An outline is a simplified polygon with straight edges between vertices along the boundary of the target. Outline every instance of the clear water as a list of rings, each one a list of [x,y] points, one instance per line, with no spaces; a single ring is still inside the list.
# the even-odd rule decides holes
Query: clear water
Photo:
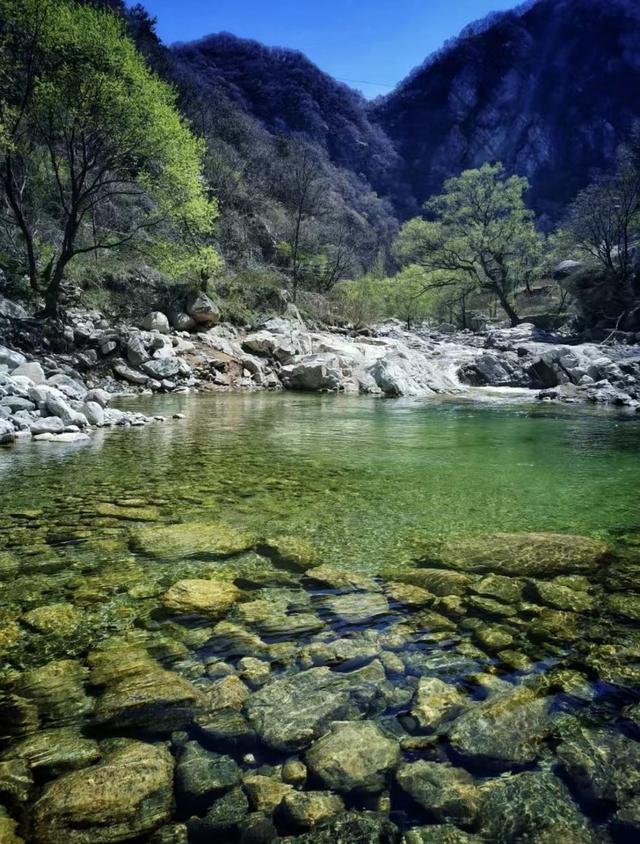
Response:
[[[79,522],[90,515],[94,501],[166,497],[172,518],[221,520],[265,534],[294,533],[314,540],[331,564],[374,571],[389,567],[414,534],[502,531],[554,531],[605,537],[640,529],[640,418],[636,416],[553,406],[374,400],[332,396],[227,394],[135,402],[143,411],[168,414],[183,412],[186,418],[139,429],[99,433],[88,446],[25,444],[0,454],[0,514],[22,509],[41,509],[51,522],[76,515]]]
[[[634,811],[640,743],[640,683],[640,589],[640,415],[538,404],[461,401],[389,401],[316,395],[220,394],[135,400],[137,409],[170,417],[145,428],[97,432],[88,443],[63,445],[23,442],[0,452],[0,752],[3,760],[20,751],[19,740],[45,727],[69,726],[74,736],[102,742],[99,751],[109,753],[113,736],[170,740],[171,753],[179,760],[184,736],[152,726],[163,713],[145,679],[145,727],[98,726],[89,712],[119,682],[117,660],[113,676],[96,680],[91,654],[113,636],[125,671],[139,648],[209,696],[222,668],[244,676],[239,656],[268,656],[267,685],[301,675],[333,648],[346,655],[325,657],[334,672],[347,675],[363,659],[378,678],[377,702],[359,715],[373,719],[401,742],[404,762],[426,759],[469,770],[479,795],[500,793],[503,771],[551,772],[569,782],[571,791],[527,792],[476,816],[475,802],[461,821],[456,799],[446,819],[499,844],[515,841],[635,841],[640,825]],[[607,542],[612,550],[609,569],[588,572],[589,608],[559,614],[525,581],[520,599],[487,600],[475,580],[462,597],[443,592],[423,606],[409,605],[388,581],[416,568],[415,540],[490,532],[578,534]],[[221,523],[263,539],[291,536],[309,541],[329,567],[372,575],[365,586],[320,585],[299,571],[292,573],[251,549],[233,556],[141,554],[133,541],[141,517],[155,523]],[[525,699],[520,722],[505,704],[488,738],[492,746],[514,748],[521,730],[536,744],[532,756],[510,757],[496,769],[482,753],[460,758],[446,725],[434,731],[419,724],[413,710],[418,683],[436,677],[456,685],[470,711],[492,696],[531,690],[549,707],[542,724]],[[163,594],[180,579],[213,578],[238,582],[246,592],[226,617],[263,637],[263,650],[230,651],[214,634],[215,619],[176,614],[163,605]],[[375,810],[402,830],[433,823],[436,816],[409,797],[390,771],[382,798],[348,796],[349,811]],[[599,788],[611,787],[616,799],[586,796],[567,773],[564,750],[577,737],[615,743],[603,752]],[[243,770],[278,778],[278,767],[290,755],[258,741],[251,757],[214,739],[193,720],[179,726],[209,751],[231,753]],[[166,838],[153,838],[150,828],[135,841],[186,841],[174,823],[189,824],[189,842],[241,840],[244,820],[223,835],[188,820],[207,811],[176,793],[176,806],[165,820]],[[55,775],[70,776],[63,769],[39,770],[27,800],[9,799],[9,810],[25,840],[56,842],[34,824],[34,805]],[[357,611],[385,593],[389,610],[366,619],[339,615],[330,602],[345,595]],[[241,616],[245,598],[267,607],[266,618]],[[71,695],[64,678],[77,670],[85,678]],[[58,677],[47,674],[49,663],[68,659]],[[563,595],[586,587],[568,578]],[[76,841],[93,843],[91,823]],[[277,816],[279,835],[296,832]],[[45,607],[54,613],[43,620],[32,612]],[[630,802],[629,821],[615,815]]]

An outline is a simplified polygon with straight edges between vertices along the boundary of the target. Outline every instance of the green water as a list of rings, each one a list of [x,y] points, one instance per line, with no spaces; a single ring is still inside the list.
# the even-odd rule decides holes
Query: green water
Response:
[[[285,760],[305,761],[334,721],[369,722],[395,750],[374,791],[343,794],[347,812],[304,844],[398,842],[407,829],[447,822],[443,837],[406,838],[405,842],[637,842],[640,825],[640,416],[580,407],[464,401],[393,401],[287,394],[220,394],[135,400],[129,406],[168,418],[147,427],[96,432],[86,444],[21,443],[0,452],[0,803],[0,841],[13,828],[34,844],[90,844],[128,840],[164,844],[276,840],[305,830],[280,811],[266,810],[267,838],[251,838],[257,802],[250,788],[207,792],[211,755],[222,753],[239,778],[258,775],[281,789]],[[165,807],[147,818],[143,799],[120,828],[119,805],[128,801],[132,774],[118,765],[121,738],[135,741],[126,754],[168,753],[168,773],[157,789]],[[173,766],[189,768],[195,758],[196,795],[174,785]],[[481,534],[580,534],[585,540],[539,536],[488,538]],[[198,604],[212,582],[224,605]],[[329,789],[316,773],[299,790]],[[443,766],[431,775],[410,766],[425,762]],[[113,765],[96,781],[84,769]],[[375,835],[362,837],[360,824],[377,824]],[[146,762],[133,786],[145,790]],[[430,545],[439,549],[434,558],[417,551]],[[480,567],[472,550],[485,542]],[[301,560],[286,556],[292,540]]]
[[[52,523],[70,518],[89,522],[94,501],[164,497],[173,519],[212,518],[255,530],[260,534],[297,533],[315,541],[331,564],[374,571],[390,565],[415,533],[461,533],[491,531],[556,531],[606,537],[640,526],[640,417],[545,406],[472,404],[460,402],[399,402],[340,397],[229,394],[209,397],[156,399],[138,405],[147,413],[184,413],[187,418],[140,429],[99,433],[87,447],[26,444],[0,455],[0,514],[22,509],[42,509]]]

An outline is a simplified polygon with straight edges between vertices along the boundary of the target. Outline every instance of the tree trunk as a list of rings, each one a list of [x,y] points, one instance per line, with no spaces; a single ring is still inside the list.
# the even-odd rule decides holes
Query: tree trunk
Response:
[[[46,288],[44,296],[45,300],[45,307],[43,313],[45,317],[56,319],[59,315],[59,301],[64,273],[67,261],[60,258],[55,267],[51,276],[49,283]]]
[[[515,327],[520,324],[520,319],[514,309],[509,302],[507,297],[502,289],[500,285],[496,285],[496,293],[501,306],[509,318],[511,326]]]

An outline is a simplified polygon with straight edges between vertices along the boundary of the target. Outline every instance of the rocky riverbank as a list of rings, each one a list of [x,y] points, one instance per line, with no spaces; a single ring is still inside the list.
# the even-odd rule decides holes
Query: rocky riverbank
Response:
[[[479,333],[457,332],[445,325],[436,330],[423,327],[410,332],[394,321],[366,332],[340,331],[306,325],[293,307],[287,317],[268,318],[255,327],[242,329],[219,323],[218,309],[204,294],[189,303],[187,312],[172,315],[171,319],[159,312],[148,313],[141,326],[109,322],[97,311],[69,310],[65,323],[38,323],[16,304],[0,299],[0,434],[4,443],[27,433],[42,439],[80,439],[91,426],[148,424],[149,418],[108,408],[110,397],[125,393],[242,389],[280,389],[361,393],[392,397],[430,397],[493,388],[528,390],[532,399],[588,402],[640,409],[640,346],[630,334],[614,344],[579,343],[546,335],[529,324]]]

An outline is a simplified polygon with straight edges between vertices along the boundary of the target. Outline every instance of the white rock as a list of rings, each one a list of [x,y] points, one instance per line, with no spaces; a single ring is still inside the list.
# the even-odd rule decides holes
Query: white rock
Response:
[[[65,426],[63,420],[57,416],[51,416],[34,421],[30,428],[32,435],[35,436],[47,433],[52,434],[61,433]]]
[[[104,409],[99,403],[92,401],[86,401],[83,406],[82,412],[90,425],[101,426],[104,424]]]
[[[165,314],[158,311],[148,313],[145,317],[142,324],[144,329],[150,331],[152,330],[157,331],[163,334],[169,333],[170,329],[169,321]]]
[[[12,377],[20,376],[24,376],[30,379],[36,385],[45,383],[46,377],[42,366],[37,362],[26,362],[15,368],[12,373]]]

